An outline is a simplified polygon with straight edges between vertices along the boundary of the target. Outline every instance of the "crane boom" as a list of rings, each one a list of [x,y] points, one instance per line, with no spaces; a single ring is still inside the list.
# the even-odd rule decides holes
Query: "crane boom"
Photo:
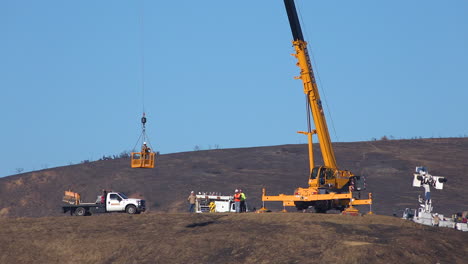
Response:
[[[304,40],[301,27],[293,0],[284,0],[285,5],[293,37],[293,44],[296,51],[294,55],[298,60],[298,66],[300,69],[300,76],[297,78],[302,80],[303,84],[304,92],[308,101],[316,128],[316,132],[318,137],[322,155],[325,167],[337,169],[337,165],[335,155],[333,150],[325,117],[319,93],[307,48],[307,44]]]

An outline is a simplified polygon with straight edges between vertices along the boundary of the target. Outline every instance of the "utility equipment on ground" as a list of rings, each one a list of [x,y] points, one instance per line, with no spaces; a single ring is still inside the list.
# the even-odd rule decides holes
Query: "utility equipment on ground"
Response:
[[[284,0],[285,5],[293,37],[293,45],[296,52],[293,56],[297,57],[298,63],[297,64],[300,69],[300,76],[294,78],[302,80],[306,101],[308,113],[307,117],[308,121],[308,131],[304,132],[297,132],[308,136],[308,141],[310,174],[307,188],[297,188],[293,195],[289,195],[281,194],[277,196],[268,196],[264,188],[262,192],[262,202],[275,201],[283,202],[283,206],[294,206],[299,210],[304,210],[312,206],[316,212],[323,213],[334,208],[341,211],[346,214],[357,215],[359,211],[353,207],[356,205],[372,205],[372,195],[368,193],[369,199],[358,199],[360,196],[359,191],[365,190],[365,178],[361,176],[357,176],[347,170],[342,170],[338,168],[331,142],[323,109],[307,48],[307,42],[304,40],[295,5],[293,0]],[[314,161],[312,145],[312,137],[315,133],[318,137],[322,156],[324,162],[324,166],[315,166]],[[315,125],[315,129],[311,129],[311,114]],[[260,211],[266,211],[265,206]]]
[[[413,187],[424,187],[424,198],[418,196],[419,208],[414,210],[406,208],[404,212],[404,218],[411,219],[415,222],[422,224],[428,225],[432,225],[434,216],[431,195],[431,187],[437,189],[442,190],[444,183],[448,181],[445,177],[439,176],[434,176],[429,173],[426,167],[416,167],[415,172],[413,175]],[[440,221],[440,226],[453,227],[454,223],[453,222]],[[440,214],[437,214],[442,221],[445,217]]]
[[[219,213],[232,212],[236,212],[235,209],[234,197],[227,195],[221,195],[217,193],[200,193],[196,195],[195,210],[196,213],[221,212]]]
[[[145,205],[145,200],[133,198],[129,198],[124,194],[120,192],[104,191],[103,195],[97,197],[96,203],[82,203],[80,194],[70,191],[65,191],[65,194],[63,198],[63,202],[70,204],[62,206],[63,213],[70,213],[70,215],[82,216],[95,214],[98,213],[125,212],[129,214],[138,214],[146,210]]]
[[[442,176],[434,176],[429,173],[426,167],[421,167],[416,167],[415,173],[413,175],[413,187],[424,187],[424,198],[418,196],[419,208],[415,209],[406,208],[403,213],[403,219],[410,220],[420,224],[432,226],[435,225],[435,218],[438,218],[438,226],[452,228],[463,231],[468,231],[468,226],[466,222],[460,221],[454,216],[450,217],[446,217],[442,214],[434,213],[433,210],[431,192],[431,187],[442,191],[444,184],[448,180]]]
[[[143,115],[141,119],[142,127],[142,133],[137,143],[138,144],[139,143],[141,138],[142,145],[141,150],[140,152],[131,152],[131,167],[134,168],[154,168],[155,164],[155,155],[156,153],[148,146],[149,142],[149,140],[146,134],[146,127],[145,127],[147,120],[144,112]]]

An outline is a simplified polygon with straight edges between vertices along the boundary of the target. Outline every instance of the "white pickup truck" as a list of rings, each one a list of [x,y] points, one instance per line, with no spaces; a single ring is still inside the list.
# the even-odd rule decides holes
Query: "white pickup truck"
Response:
[[[69,205],[63,206],[62,205],[63,213],[70,213],[70,215],[82,216],[95,214],[98,213],[125,212],[129,214],[138,214],[146,210],[145,204],[145,200],[133,198],[128,198],[124,193],[118,192],[107,192],[103,200],[99,195],[95,203],[81,203],[79,194],[70,191],[65,193],[63,201],[69,203]]]

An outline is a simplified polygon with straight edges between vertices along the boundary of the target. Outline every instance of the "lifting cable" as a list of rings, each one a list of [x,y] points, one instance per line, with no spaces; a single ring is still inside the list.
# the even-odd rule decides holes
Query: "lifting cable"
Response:
[[[320,76],[317,65],[316,66],[315,59],[313,53],[311,49],[308,49],[309,53],[311,57],[311,59],[309,58],[310,61],[313,65],[313,69],[315,69],[316,77],[317,75],[318,84],[320,90],[323,95],[326,107],[326,112],[327,112],[330,119],[332,128],[336,139],[339,143],[339,139],[337,134],[336,131],[333,119],[330,108],[327,101],[327,98],[324,87],[321,81]],[[301,20],[301,24],[304,25],[305,30],[305,38],[308,39],[308,31],[306,25],[303,20],[302,15],[300,11],[301,8],[297,8],[299,15],[299,19]],[[308,113],[308,124],[310,127],[310,118]]]
[[[140,0],[139,3],[140,3],[139,8],[139,28],[140,60],[140,68],[141,72],[140,73],[141,82],[142,108],[143,116],[144,118],[145,108],[145,56],[144,35],[144,20],[143,22],[144,14],[144,0]]]
[[[146,133],[146,125],[145,127],[147,120],[144,112],[143,115],[141,119],[142,127],[142,132],[139,137],[133,148],[134,151],[136,148],[136,147],[140,141],[141,140],[143,144],[144,143],[146,142],[152,150],[152,146],[150,141]]]
[[[142,128],[142,132],[139,137],[133,149],[134,151],[141,140],[142,144],[147,143],[152,150],[152,146],[146,133],[146,122],[147,120],[145,112],[146,112],[145,105],[145,57],[144,34],[144,0],[140,0],[139,3],[138,17],[139,23],[139,41],[140,53],[139,51],[140,59],[140,78],[141,92],[142,116],[141,120]]]

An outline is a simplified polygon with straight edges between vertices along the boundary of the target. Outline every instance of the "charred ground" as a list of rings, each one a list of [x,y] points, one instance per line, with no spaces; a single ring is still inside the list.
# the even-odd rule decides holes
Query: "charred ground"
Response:
[[[130,169],[128,159],[118,159],[93,162],[38,171],[0,178],[0,217],[32,217],[59,216],[63,191],[69,189],[80,193],[85,201],[94,201],[101,189],[111,189],[124,192],[131,196],[147,199],[147,205],[150,212],[182,212],[186,210],[186,198],[189,191],[212,191],[230,194],[235,188],[242,188],[248,196],[249,206],[260,208],[261,189],[266,186],[268,194],[292,193],[296,187],[305,187],[307,183],[308,162],[306,145],[283,145],[279,146],[199,151],[161,155],[157,157],[157,167],[153,169]],[[421,165],[427,166],[431,174],[445,176],[449,179],[443,191],[434,191],[433,195],[435,210],[446,215],[459,211],[466,210],[466,197],[468,166],[468,138],[443,138],[439,139],[393,140],[345,143],[333,143],[340,168],[351,170],[354,174],[367,176],[368,191],[373,192],[374,202],[373,209],[378,214],[391,215],[395,213],[400,216],[402,210],[407,207],[417,208],[417,196],[422,193],[422,189],[413,188],[411,184],[414,167]],[[315,156],[320,157],[318,145],[315,145]],[[367,212],[367,207],[361,207],[363,212]],[[280,205],[269,205],[274,209]]]

